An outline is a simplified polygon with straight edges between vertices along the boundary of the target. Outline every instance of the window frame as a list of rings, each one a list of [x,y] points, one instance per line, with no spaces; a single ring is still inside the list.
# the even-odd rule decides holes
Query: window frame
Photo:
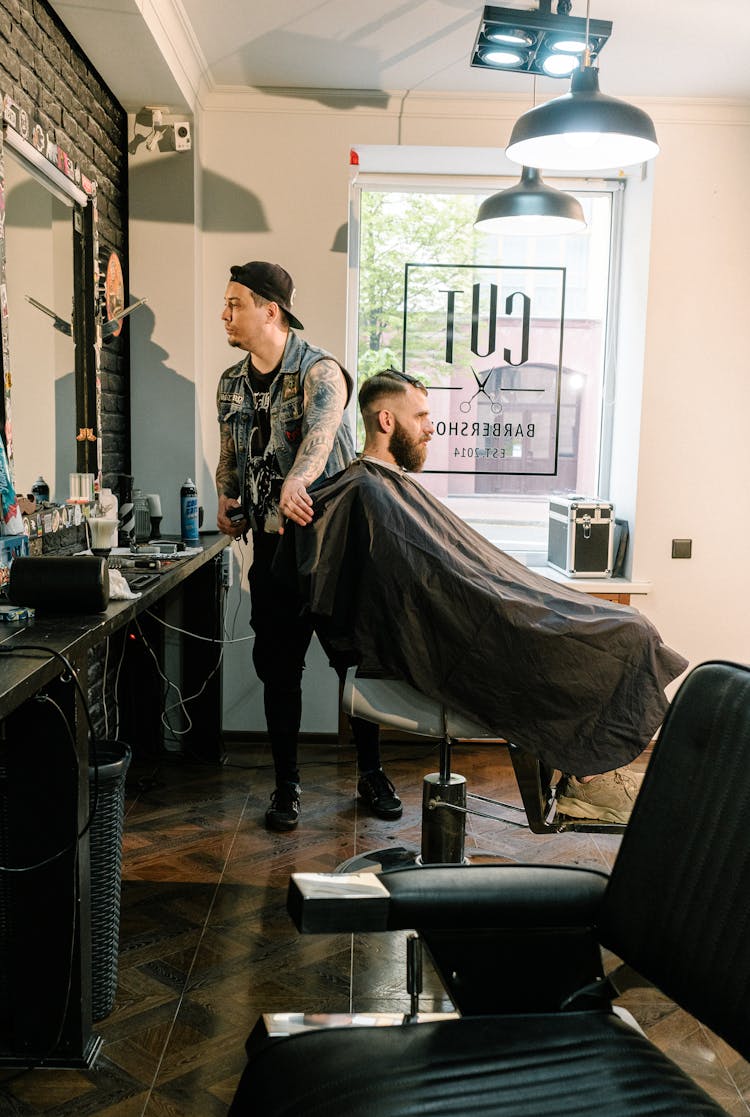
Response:
[[[411,157],[406,156],[407,170],[388,170],[381,167],[372,170],[356,165],[351,167],[349,190],[349,236],[346,331],[346,362],[354,377],[358,380],[360,231],[361,227],[361,199],[364,191],[403,193],[448,193],[486,195],[517,183],[517,168],[513,174],[439,173],[419,172],[414,166],[420,159],[419,149],[414,149]],[[623,232],[624,192],[628,175],[618,172],[616,176],[589,178],[545,174],[545,182],[577,194],[611,195],[611,209],[608,261],[608,287],[603,324],[604,337],[599,425],[599,450],[597,466],[597,494],[601,499],[609,499],[615,417],[616,369]],[[455,496],[443,498],[451,509],[498,545],[532,562],[546,561],[547,498],[544,494],[473,494],[465,497]],[[352,429],[356,429],[356,398],[352,399],[349,413]],[[467,160],[454,157],[453,166],[467,166]],[[396,161],[396,165],[405,161],[402,148]],[[532,524],[531,533],[524,528]],[[448,161],[443,153],[442,163]]]

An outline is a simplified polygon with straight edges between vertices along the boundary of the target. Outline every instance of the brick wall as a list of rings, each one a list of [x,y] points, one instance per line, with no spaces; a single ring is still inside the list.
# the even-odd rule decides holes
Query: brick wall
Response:
[[[97,196],[100,262],[104,267],[111,250],[116,250],[122,260],[127,291],[127,115],[51,8],[42,0],[0,0],[0,90],[34,118],[81,169],[83,174],[97,183]],[[119,336],[101,347],[103,485],[115,488],[117,474],[130,472],[128,328],[124,327]]]

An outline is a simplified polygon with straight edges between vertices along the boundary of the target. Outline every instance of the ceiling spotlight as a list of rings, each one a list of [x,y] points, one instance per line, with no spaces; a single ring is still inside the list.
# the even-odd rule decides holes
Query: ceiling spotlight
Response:
[[[565,53],[582,54],[586,48],[586,42],[584,38],[576,39],[557,38],[549,37],[548,42],[551,50],[557,51]],[[590,44],[589,51],[594,50]]]
[[[524,48],[532,46],[534,42],[534,37],[528,32],[521,29],[500,26],[486,25],[484,28],[484,37],[491,42],[496,43]]]
[[[516,51],[507,49],[503,50],[498,47],[482,47],[480,52],[484,63],[489,66],[493,67],[516,68],[525,60],[526,55]]]
[[[586,226],[581,204],[574,196],[547,185],[536,168],[524,166],[519,183],[492,195],[483,201],[478,211],[474,226],[484,232],[504,235],[560,235],[582,231]]]
[[[574,70],[578,68],[580,64],[580,60],[571,54],[553,53],[546,56],[542,63],[542,67],[545,73],[549,76],[557,77],[570,76]]]

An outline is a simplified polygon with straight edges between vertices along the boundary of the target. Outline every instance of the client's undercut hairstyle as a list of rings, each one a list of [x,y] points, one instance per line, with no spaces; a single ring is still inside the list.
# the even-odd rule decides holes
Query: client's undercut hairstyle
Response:
[[[388,368],[374,374],[362,383],[358,396],[358,402],[363,418],[374,411],[380,409],[373,407],[374,403],[384,397],[395,394],[403,394],[407,391],[409,386],[417,387],[427,395],[427,390],[424,384],[417,379],[393,368]]]

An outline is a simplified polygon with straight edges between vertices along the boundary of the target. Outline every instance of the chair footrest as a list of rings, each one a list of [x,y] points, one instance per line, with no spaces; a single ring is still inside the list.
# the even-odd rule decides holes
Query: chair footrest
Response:
[[[300,931],[306,933],[326,933],[383,931],[387,929],[390,894],[375,872],[368,871],[357,873],[329,874],[307,873],[294,873],[290,881],[287,900],[287,910]]]

